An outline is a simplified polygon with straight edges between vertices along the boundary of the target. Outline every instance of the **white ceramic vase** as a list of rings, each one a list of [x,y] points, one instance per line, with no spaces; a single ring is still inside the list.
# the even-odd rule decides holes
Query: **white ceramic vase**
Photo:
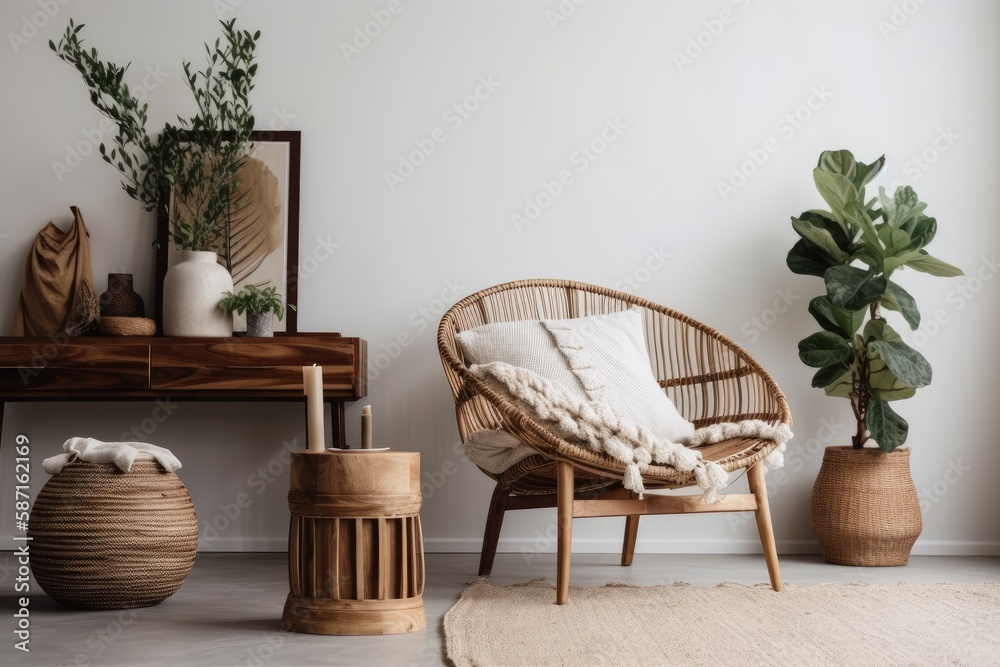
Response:
[[[217,305],[227,291],[232,291],[234,287],[231,275],[217,260],[217,253],[210,251],[183,251],[179,262],[169,268],[164,278],[163,293],[163,329],[165,335],[187,337],[231,337],[233,331],[231,314],[226,313]]]

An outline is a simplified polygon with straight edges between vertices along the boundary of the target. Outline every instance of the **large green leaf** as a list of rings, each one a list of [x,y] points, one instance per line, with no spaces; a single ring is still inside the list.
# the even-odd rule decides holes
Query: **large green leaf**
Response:
[[[850,311],[833,304],[825,294],[811,300],[808,307],[808,311],[825,330],[841,335],[845,338],[850,338],[858,329],[864,320],[866,310]]]
[[[936,258],[922,250],[918,251],[919,257],[907,260],[905,265],[922,272],[941,277],[954,277],[964,275],[961,269]]]
[[[786,264],[792,272],[801,275],[808,275],[823,277],[827,269],[840,264],[816,246],[805,239],[800,239],[786,255]]]
[[[874,319],[868,321],[865,326],[862,337],[866,341],[877,340],[882,341],[899,342],[903,340],[901,336],[883,319]]]
[[[890,389],[882,389],[878,390],[879,395],[886,401],[892,401],[905,400],[913,397],[916,393],[916,389],[915,389],[906,385],[896,378],[895,384],[902,385],[898,388]]]
[[[856,169],[856,160],[850,150],[840,149],[842,150],[830,150],[822,152],[817,164],[817,168],[831,173],[840,174],[853,181]]]
[[[901,228],[911,236],[911,249],[920,249],[928,245],[933,239],[936,234],[937,228],[936,218],[921,215],[906,224]]]
[[[867,207],[859,200],[848,203],[844,208],[843,214],[850,228],[860,230],[867,256],[871,257],[873,261],[864,260],[876,270],[881,270],[884,256],[883,246],[875,228],[870,212]]]
[[[871,372],[869,376],[869,385],[875,390],[886,400],[890,401],[910,398],[916,393],[916,389],[908,386],[903,381],[898,378],[886,367],[882,364],[880,370]]]
[[[908,423],[891,408],[887,402],[876,393],[871,396],[866,417],[867,426],[872,438],[878,443],[880,450],[890,452],[905,443],[908,432]]]
[[[843,175],[851,181],[859,192],[867,185],[881,169],[885,161],[884,155],[870,165],[857,161],[851,152],[847,150],[838,150],[834,151],[825,151],[821,154],[817,167],[829,172]]]
[[[909,293],[896,283],[891,280],[887,282],[886,294],[891,296],[894,304],[902,315],[912,330],[916,330],[919,326],[921,317],[918,308],[914,299]],[[883,301],[884,305],[888,301]]]
[[[836,259],[822,248],[806,238],[802,238],[793,247],[787,256],[786,263],[793,272],[802,275],[811,275],[822,277],[826,269],[837,264],[842,264],[847,261],[843,259]],[[826,211],[810,210],[800,214],[799,219],[811,226],[827,232],[838,248],[846,254],[851,250],[851,240],[846,234],[838,222],[830,218],[830,213]],[[838,258],[842,256],[838,253]]]
[[[896,311],[898,312],[900,308],[894,297],[887,291],[880,300],[880,308]]]
[[[873,268],[880,270],[883,265],[883,260],[880,250],[874,253],[870,251],[867,245],[861,244],[854,252],[847,263],[849,264],[856,260],[858,260]]]
[[[887,281],[885,276],[851,266],[833,266],[828,269],[824,275],[825,284],[830,299],[833,304],[852,311],[863,309],[883,295],[886,291]]]
[[[884,254],[886,256],[894,255],[908,250],[911,243],[911,237],[904,231],[893,227],[887,224],[881,224],[877,230],[878,235],[880,240],[885,247]]]
[[[870,164],[866,164],[860,161],[856,162],[855,174],[852,180],[856,188],[863,193],[864,188],[881,170],[885,163],[885,156],[881,155],[877,160]]]
[[[827,385],[824,389],[826,395],[831,396],[845,398],[849,398],[852,390],[852,369],[846,371],[833,382]]]
[[[827,203],[834,217],[838,222],[844,220],[844,210],[849,203],[857,201],[859,197],[858,191],[850,180],[844,175],[827,171],[818,168],[813,171],[815,185],[823,198]]]
[[[869,360],[869,386],[876,391],[886,400],[899,400],[912,397],[917,391],[894,375],[881,358],[876,357]],[[898,337],[896,333],[887,327],[885,334],[887,338]]]
[[[807,221],[829,232],[837,244],[838,247],[845,252],[849,252],[851,248],[854,235],[849,235],[840,224],[834,218],[831,212],[820,209],[811,209],[798,216],[803,220]]]
[[[908,250],[889,257],[885,258],[883,266],[883,271],[891,275],[895,270],[911,261],[919,260],[923,258],[926,253],[920,250]]]
[[[826,388],[839,383],[840,379],[845,373],[850,374],[851,364],[843,362],[820,368],[814,375],[812,379],[811,386],[817,388]]]
[[[879,199],[884,217],[888,225],[894,228],[899,228],[917,219],[926,208],[926,204],[921,201],[911,186],[901,186],[896,189],[892,198],[889,197],[884,187],[879,188]]]
[[[841,363],[850,363],[854,357],[854,350],[849,342],[837,334],[827,331],[822,331],[811,335],[799,342],[798,347],[800,360],[808,366],[816,368],[822,368]]]
[[[932,377],[932,370],[928,361],[917,351],[901,341],[882,341],[876,340],[868,343],[869,349],[874,350],[894,375],[913,388],[919,388],[930,384]]]
[[[820,224],[816,216],[806,213],[800,218],[792,217],[792,226],[799,235],[822,250],[839,263],[845,263],[850,255],[841,247],[845,244],[838,243],[830,231]]]

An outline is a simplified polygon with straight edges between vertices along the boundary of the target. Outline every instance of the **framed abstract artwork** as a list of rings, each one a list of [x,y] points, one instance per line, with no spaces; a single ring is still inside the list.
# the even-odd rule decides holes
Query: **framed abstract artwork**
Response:
[[[286,304],[282,319],[274,319],[274,333],[293,333],[297,331],[296,310],[289,308],[289,304],[297,306],[297,278],[299,231],[299,208],[301,131],[254,131],[250,137],[252,149],[239,171],[239,186],[233,194],[229,218],[229,233],[231,272],[236,293],[245,285],[264,283],[275,286]],[[156,269],[157,320],[162,324],[162,298],[163,280],[168,269],[179,259],[180,250],[173,242],[170,233],[170,221],[174,219],[175,197],[169,192],[159,207],[157,223]],[[234,332],[245,331],[244,316],[234,316]]]

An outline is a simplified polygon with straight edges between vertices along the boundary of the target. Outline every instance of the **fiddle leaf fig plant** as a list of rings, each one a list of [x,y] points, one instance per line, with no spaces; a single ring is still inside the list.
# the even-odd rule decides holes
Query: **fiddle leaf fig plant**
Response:
[[[900,186],[891,195],[881,186],[876,197],[866,198],[866,187],[885,165],[884,156],[869,164],[857,161],[849,150],[823,151],[813,175],[815,184],[828,209],[809,210],[790,220],[799,238],[787,255],[786,264],[795,273],[823,278],[826,293],[811,300],[807,309],[823,330],[804,338],[798,346],[800,360],[816,370],[811,385],[850,401],[858,429],[852,440],[853,448],[861,448],[871,438],[887,453],[906,443],[908,424],[889,404],[909,397],[932,381],[932,368],[924,356],[906,343],[883,315],[886,310],[897,312],[912,331],[918,328],[921,316],[913,297],[892,278],[906,268],[936,276],[949,277],[964,275],[960,269],[932,256],[925,249],[937,233],[937,220],[924,214],[926,206],[910,186]]]

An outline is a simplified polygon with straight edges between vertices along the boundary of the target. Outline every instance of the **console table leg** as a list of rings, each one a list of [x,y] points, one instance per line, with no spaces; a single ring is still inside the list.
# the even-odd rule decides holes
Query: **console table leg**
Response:
[[[343,449],[347,448],[346,441],[345,414],[345,408],[344,401],[338,400],[326,400],[330,407],[332,436],[332,446]]]

